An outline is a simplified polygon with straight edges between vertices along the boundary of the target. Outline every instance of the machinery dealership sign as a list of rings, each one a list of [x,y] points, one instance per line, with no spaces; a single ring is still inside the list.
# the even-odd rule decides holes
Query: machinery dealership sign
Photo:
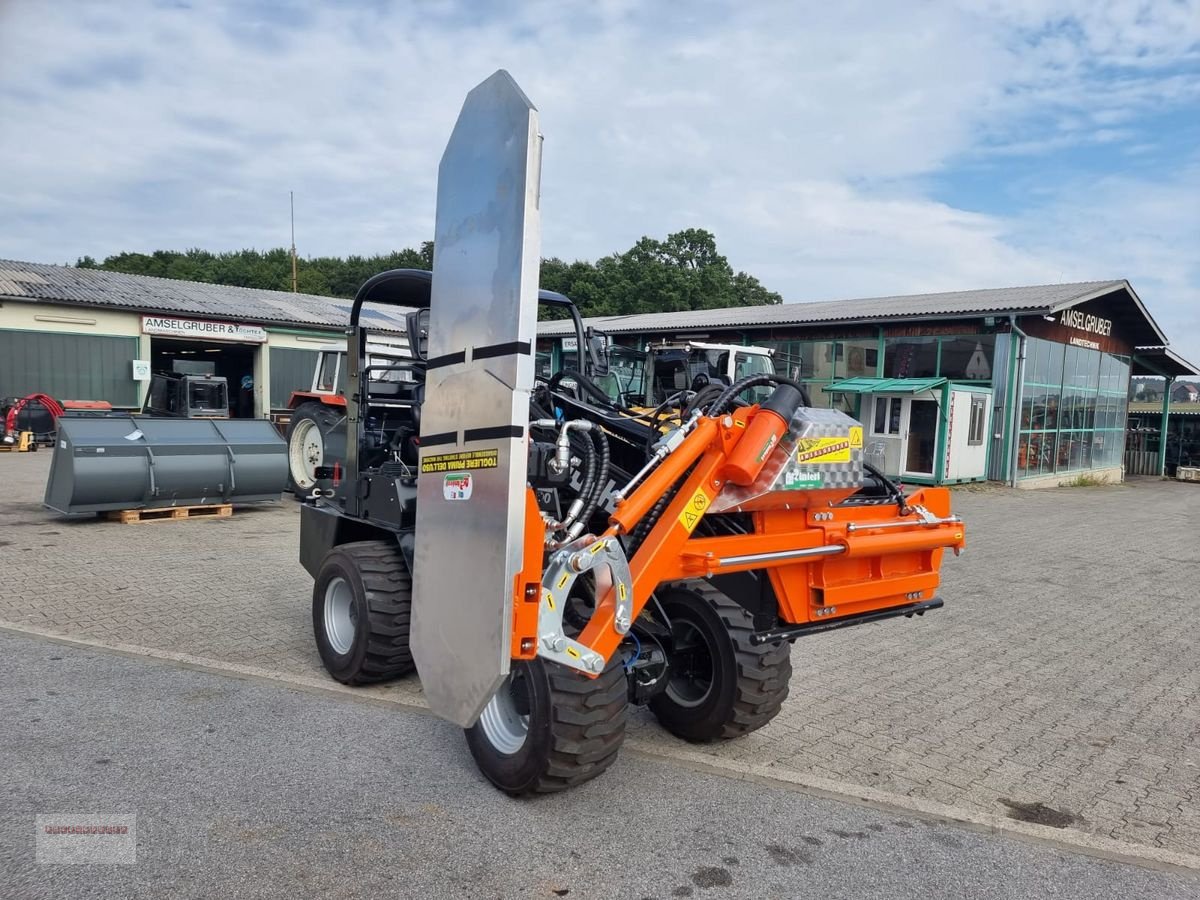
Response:
[[[1109,337],[1112,332],[1112,320],[1085,313],[1080,309],[1064,309],[1060,315],[1059,324],[1071,329],[1100,337]],[[1096,340],[1074,334],[1067,341],[1071,344],[1097,350],[1102,349],[1101,344]]]
[[[1086,305],[1064,309],[1051,316],[1027,316],[1020,319],[1020,328],[1029,335],[1077,347],[1124,355],[1130,352],[1127,339],[1119,334],[1112,314],[1114,310],[1112,305],[1093,301]]]
[[[268,340],[266,330],[259,326],[223,322],[155,316],[142,316],[142,331],[147,334],[206,340],[216,340],[264,343]]]

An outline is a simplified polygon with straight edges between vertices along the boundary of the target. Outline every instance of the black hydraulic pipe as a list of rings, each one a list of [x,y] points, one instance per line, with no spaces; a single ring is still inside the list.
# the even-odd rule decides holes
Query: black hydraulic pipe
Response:
[[[772,629],[752,634],[750,639],[752,644],[760,644],[783,640],[793,641],[797,638],[836,629],[902,616],[922,615],[928,611],[940,608],[945,604],[941,599],[936,597],[929,600],[840,618],[834,618]]]

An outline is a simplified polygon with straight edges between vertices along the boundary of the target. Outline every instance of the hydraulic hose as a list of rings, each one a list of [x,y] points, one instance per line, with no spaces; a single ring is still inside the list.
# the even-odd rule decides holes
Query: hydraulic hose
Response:
[[[568,533],[568,540],[576,537],[585,530],[601,501],[608,478],[610,463],[610,452],[606,434],[599,427],[590,430],[592,444],[597,452],[598,459],[595,476],[592,482],[592,489],[589,493],[582,511]]]
[[[558,389],[563,379],[568,378],[573,380],[589,394],[603,405],[612,408],[616,408],[615,404],[605,391],[590,378],[579,371],[574,369],[564,369],[554,374],[548,383],[551,389]]]
[[[765,373],[759,373],[744,377],[726,389],[708,409],[708,415],[719,415],[727,411],[728,406],[738,395],[752,387],[771,384],[779,385],[784,384],[791,386],[800,392],[802,404],[807,407],[812,406],[811,399],[806,388],[798,381],[782,376]]]
[[[908,510],[907,502],[902,490],[889,478],[881,471],[871,464],[863,462],[863,468],[878,480],[882,484],[887,488],[892,498],[896,503],[901,514],[905,514]]]

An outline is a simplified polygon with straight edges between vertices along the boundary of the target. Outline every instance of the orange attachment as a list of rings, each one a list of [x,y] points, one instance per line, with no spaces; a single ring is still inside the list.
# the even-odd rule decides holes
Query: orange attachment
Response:
[[[762,407],[755,414],[751,411],[739,410],[739,418],[748,412],[754,415],[744,434],[730,453],[724,471],[727,480],[739,485],[751,485],[758,476],[770,455],[787,431],[789,425],[780,414],[770,408]]]
[[[671,501],[629,561],[633,587],[632,619],[636,619],[660,584],[742,571],[766,571],[775,594],[780,622],[799,625],[899,607],[932,598],[939,582],[939,569],[944,549],[961,550],[965,544],[963,523],[950,516],[950,494],[945,488],[926,488],[910,496],[903,514],[895,503],[841,506],[833,501],[809,506],[801,492],[780,489],[765,495],[768,505],[751,514],[752,532],[693,537],[693,533],[728,479],[754,481],[786,427],[780,416],[752,406],[730,416],[701,418],[686,439],[627,497],[619,501],[602,538],[629,533],[663,495],[683,480]],[[625,637],[616,628],[616,598],[612,588],[597,599],[595,610],[577,640],[608,661]],[[515,587],[518,599],[540,582],[543,527],[531,491],[526,510],[525,566]],[[513,658],[536,656],[538,592],[528,597],[514,602]]]

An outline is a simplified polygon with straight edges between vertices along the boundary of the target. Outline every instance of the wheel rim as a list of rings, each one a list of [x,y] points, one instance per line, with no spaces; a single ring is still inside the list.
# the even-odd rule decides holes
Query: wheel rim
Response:
[[[289,442],[289,462],[293,480],[299,488],[308,489],[316,485],[316,468],[323,463],[323,438],[319,426],[314,420],[306,418],[299,420],[296,424]]]
[[[511,755],[520,750],[528,737],[530,717],[530,697],[528,680],[521,672],[513,672],[505,679],[480,716],[480,725],[487,740],[500,754]]]
[[[333,651],[341,656],[347,654],[353,645],[356,629],[356,617],[354,611],[352,587],[342,576],[335,576],[328,584],[325,591],[324,612],[324,624],[326,637]]]
[[[706,632],[687,620],[677,617],[672,619],[673,646],[669,679],[665,692],[673,702],[683,707],[693,708],[702,704],[712,692],[714,680],[714,658],[716,650]]]

